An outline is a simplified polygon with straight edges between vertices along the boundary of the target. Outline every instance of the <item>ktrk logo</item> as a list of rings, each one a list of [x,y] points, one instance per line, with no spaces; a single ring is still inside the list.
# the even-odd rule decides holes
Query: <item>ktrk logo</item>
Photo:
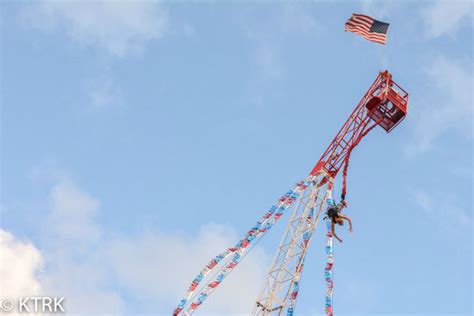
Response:
[[[0,313],[6,313],[14,311],[20,313],[56,313],[65,312],[64,305],[64,297],[33,296],[26,297],[21,297],[13,299],[9,298],[0,298]]]

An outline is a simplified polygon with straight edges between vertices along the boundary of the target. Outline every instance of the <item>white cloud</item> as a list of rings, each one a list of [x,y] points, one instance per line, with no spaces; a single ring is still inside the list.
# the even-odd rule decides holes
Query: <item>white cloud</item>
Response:
[[[304,34],[310,36],[318,33],[319,26],[313,16],[309,14],[307,9],[304,5],[295,3],[286,3],[269,10],[267,18],[256,21],[256,23],[245,25],[245,32],[249,39],[255,43],[254,60],[262,75],[274,79],[280,78],[284,72],[284,66],[281,59],[281,53],[284,49],[286,40],[300,34]]]
[[[279,22],[280,27],[282,31],[289,34],[300,33],[306,34],[310,34],[318,30],[319,27],[314,17],[309,13],[308,8],[299,4],[290,4],[288,3],[283,6],[283,10],[276,16]]]
[[[39,295],[42,289],[39,279],[39,273],[41,272],[43,262],[41,254],[35,246],[31,243],[22,241],[16,238],[10,233],[0,228],[0,297],[10,298],[14,299],[22,296]]]
[[[260,108],[266,106],[265,98],[270,95],[277,93],[280,89],[274,85],[284,82],[286,72],[285,59],[285,53],[292,50],[293,46],[288,44],[288,42],[299,36],[304,36],[310,41],[315,40],[321,33],[322,27],[311,13],[312,10],[310,5],[303,3],[289,2],[273,6],[264,12],[266,16],[249,21],[248,17],[255,17],[258,13],[246,15],[246,18],[242,22],[243,30],[251,45],[250,60],[253,64],[254,68],[248,80],[242,99],[241,103],[247,103]]]
[[[50,202],[51,210],[48,217],[49,223],[49,233],[58,238],[66,242],[94,242],[99,239],[101,232],[99,228],[93,220],[99,206],[99,202],[88,194],[82,191],[67,177],[63,177],[52,189],[50,195]]]
[[[165,30],[167,22],[167,16],[158,1],[59,1],[41,0],[27,6],[23,12],[22,17],[25,21],[35,27],[45,30],[59,30],[64,31],[75,41],[84,46],[95,46],[105,50],[114,55],[120,57],[128,54],[142,51],[148,42],[161,38]]]
[[[361,5],[362,13],[369,15],[376,19],[386,18],[393,14],[394,10],[396,10],[404,5],[403,1],[383,0],[385,1],[377,0],[362,0]]]
[[[148,232],[136,238],[128,238],[115,240],[109,248],[111,257],[117,275],[122,285],[136,293],[140,293],[142,298],[146,297],[158,303],[163,309],[157,308],[159,313],[168,314],[174,309],[192,280],[203,266],[207,264],[215,255],[236,242],[238,238],[232,228],[222,225],[210,224],[202,227],[197,234],[184,236],[154,232]],[[235,270],[201,308],[201,312],[218,314],[241,313],[249,314],[252,308],[263,280],[265,263],[269,259],[260,249],[255,249],[252,254]]]
[[[90,314],[97,313],[122,313],[133,307],[127,306],[124,295],[145,306],[144,311],[153,309],[153,313],[169,315],[176,306],[192,280],[202,267],[218,253],[237,242],[238,236],[230,226],[213,224],[205,225],[195,234],[181,234],[164,233],[158,230],[148,230],[135,236],[109,233],[96,220],[100,207],[100,202],[82,189],[62,172],[50,190],[46,230],[42,231],[42,247],[41,255],[33,246],[15,241],[11,235],[2,233],[2,249],[6,248],[7,252],[2,251],[2,282],[4,273],[3,262],[7,262],[10,270],[17,266],[23,267],[9,275],[6,285],[16,284],[19,288],[10,294],[24,294],[26,284],[33,289],[41,289],[48,295],[65,297],[65,307],[68,313]],[[256,248],[237,268],[201,309],[206,313],[224,314],[235,313],[248,313],[252,307],[263,280],[268,256],[260,249]],[[44,261],[44,272],[41,277],[41,285],[33,274],[41,267],[41,257]]]
[[[439,56],[433,59],[426,71],[429,80],[433,85],[433,92],[439,97],[435,100],[429,99],[424,100],[425,104],[420,102],[415,105],[420,107],[415,118],[415,122],[416,126],[414,136],[411,143],[407,149],[407,154],[411,155],[425,152],[433,148],[438,138],[445,134],[448,131],[457,131],[459,135],[465,135],[462,137],[472,137],[472,129],[473,101],[472,88],[474,81],[472,70],[469,60],[463,61],[449,59],[443,56]]]
[[[455,35],[461,25],[465,22],[472,22],[473,10],[473,2],[469,0],[438,0],[425,2],[429,4],[423,8],[420,13],[425,28],[425,32],[428,37],[433,38],[445,35]],[[361,0],[361,8],[362,12],[371,16],[377,19],[385,19],[393,16],[395,11],[406,10],[407,1],[383,0]]]
[[[82,190],[62,171],[61,176],[57,177],[57,181],[50,191],[49,202],[50,207],[46,222],[46,230],[42,231],[43,245],[43,255],[45,259],[45,273],[42,279],[44,289],[48,295],[61,296],[65,297],[65,307],[68,313],[119,313],[123,306],[123,302],[116,290],[108,287],[110,268],[103,255],[104,249],[103,230],[97,223],[95,218],[99,209],[100,204],[98,200]]]
[[[470,209],[466,209],[467,206],[462,204],[462,201],[455,195],[444,192],[428,192],[421,190],[415,190],[412,194],[412,198],[419,207],[418,209],[422,211],[424,215],[434,223],[435,223],[440,230],[448,231],[450,233],[465,233],[471,231],[472,223],[472,219],[469,214]]]
[[[428,69],[428,73],[434,83],[436,84],[437,88],[444,92],[451,99],[454,104],[450,104],[449,108],[456,112],[460,112],[461,116],[472,115],[473,110],[472,103],[472,86],[473,84],[472,61],[468,60],[464,62],[458,61],[442,56],[438,56],[433,62],[431,67]]]
[[[116,82],[111,76],[104,75],[88,82],[86,86],[86,93],[89,99],[91,106],[91,110],[100,110],[108,108],[113,108],[120,107],[123,102],[122,91]]]
[[[473,1],[465,0],[439,0],[422,12],[422,17],[426,27],[426,32],[429,37],[437,37],[445,35],[454,35],[463,22],[470,22],[472,26],[473,9],[474,11]]]

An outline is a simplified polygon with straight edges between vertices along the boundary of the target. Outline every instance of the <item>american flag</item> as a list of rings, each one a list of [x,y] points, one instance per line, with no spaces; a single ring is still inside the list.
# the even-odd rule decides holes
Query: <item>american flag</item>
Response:
[[[345,31],[352,32],[359,34],[368,40],[382,44],[386,44],[386,35],[389,27],[389,23],[382,22],[374,19],[366,15],[356,14],[354,13],[345,24]]]

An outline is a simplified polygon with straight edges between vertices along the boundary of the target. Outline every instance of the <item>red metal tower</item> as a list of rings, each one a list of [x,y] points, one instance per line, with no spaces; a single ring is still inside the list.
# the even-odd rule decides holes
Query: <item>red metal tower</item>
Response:
[[[385,129],[388,133],[402,121],[406,117],[408,108],[408,93],[393,81],[391,75],[387,70],[380,73],[372,85],[365,94],[353,111],[311,172],[313,175],[318,171],[322,169],[333,177],[335,177],[352,150],[369,131],[373,126],[368,127],[371,121]]]
[[[253,315],[281,315],[285,313],[289,316],[293,315],[300,284],[306,253],[321,214],[324,210],[325,201],[330,197],[334,179],[343,166],[343,187],[342,198],[344,198],[347,169],[351,152],[372,129],[379,125],[389,133],[406,117],[408,108],[408,93],[393,81],[391,75],[387,70],[379,74],[374,82],[365,94],[305,180],[299,183],[280,198],[276,204],[270,208],[251,230],[234,246],[229,248],[211,260],[196,277],[173,314],[178,315],[188,315],[193,313],[222,282],[227,275],[231,273],[252,247],[292,206],[293,209],[287,227],[272,264],[268,272],[267,277],[253,310]]]

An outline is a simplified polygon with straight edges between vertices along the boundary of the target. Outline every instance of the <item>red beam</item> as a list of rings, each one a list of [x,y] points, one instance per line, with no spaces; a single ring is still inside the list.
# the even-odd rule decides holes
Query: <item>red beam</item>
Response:
[[[343,125],[326,150],[312,170],[310,174],[315,175],[318,171],[323,170],[334,178],[342,167],[345,159],[349,153],[359,142],[366,132],[375,124],[381,124],[383,119],[387,121],[383,124],[391,124],[390,128],[385,130],[389,132],[406,116],[408,101],[408,93],[393,81],[391,74],[387,71],[379,73],[376,79],[364,95],[349,117]],[[402,118],[395,121],[390,115],[390,111],[386,106],[387,102],[391,102],[393,111],[401,111]],[[379,98],[380,100],[374,108],[370,109],[367,108],[367,103],[374,98]],[[375,122],[374,117],[380,113],[383,117]],[[393,96],[395,92],[396,98],[388,97],[389,92]],[[376,103],[377,99],[372,102]]]

